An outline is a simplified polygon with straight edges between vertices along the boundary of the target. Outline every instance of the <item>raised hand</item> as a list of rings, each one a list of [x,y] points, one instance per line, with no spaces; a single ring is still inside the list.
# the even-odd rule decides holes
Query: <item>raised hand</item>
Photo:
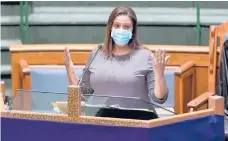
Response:
[[[153,66],[155,75],[162,76],[160,75],[164,75],[165,66],[170,56],[166,56],[165,53],[165,51],[161,49],[159,49],[154,52],[156,53],[152,53]]]
[[[64,52],[64,64],[66,67],[73,66],[73,65],[70,54],[68,47],[65,47]]]
[[[74,74],[74,69],[70,54],[68,47],[65,47],[64,52],[64,62],[66,69],[67,74],[70,86],[71,85],[77,85],[78,81],[75,75]]]

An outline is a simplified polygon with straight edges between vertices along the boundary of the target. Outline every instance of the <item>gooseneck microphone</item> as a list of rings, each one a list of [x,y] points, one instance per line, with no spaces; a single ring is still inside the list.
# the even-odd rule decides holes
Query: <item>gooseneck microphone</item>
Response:
[[[84,67],[83,73],[80,79],[77,84],[77,86],[81,86],[82,81],[83,83],[83,78],[85,75],[85,74],[88,70],[95,58],[98,52],[102,47],[102,45],[98,45],[98,47],[93,57],[89,63],[85,69]],[[86,100],[85,95],[84,97],[82,93],[81,96],[84,101],[87,101],[87,98]]]
[[[93,57],[87,66],[84,70],[82,76],[78,82],[78,84],[76,85],[81,86],[82,81],[85,74],[88,70],[95,58],[98,52],[102,47],[102,45],[98,45],[98,47]]]
[[[81,78],[78,80],[77,85],[77,86],[81,86],[81,84],[85,75],[85,74],[88,70],[95,58],[98,52],[102,47],[102,45],[98,45],[98,47],[93,57],[86,67],[83,69],[83,72]],[[86,100],[85,95],[84,97],[82,93],[81,96],[82,100],[87,101],[87,98]],[[73,79],[76,79],[76,77],[73,77]],[[74,75],[74,70],[73,73]]]

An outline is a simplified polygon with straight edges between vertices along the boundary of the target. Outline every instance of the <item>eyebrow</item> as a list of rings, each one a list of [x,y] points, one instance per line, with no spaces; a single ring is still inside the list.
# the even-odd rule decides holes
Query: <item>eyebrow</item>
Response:
[[[119,22],[115,22],[112,24],[122,24]],[[124,24],[131,25],[131,23],[122,23]]]

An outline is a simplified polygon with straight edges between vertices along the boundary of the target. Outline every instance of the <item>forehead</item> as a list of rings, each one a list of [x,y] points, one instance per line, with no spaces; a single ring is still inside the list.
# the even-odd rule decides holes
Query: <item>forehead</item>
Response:
[[[121,15],[117,16],[114,20],[113,23],[126,24],[132,24],[131,19],[130,20],[129,16],[125,15]]]

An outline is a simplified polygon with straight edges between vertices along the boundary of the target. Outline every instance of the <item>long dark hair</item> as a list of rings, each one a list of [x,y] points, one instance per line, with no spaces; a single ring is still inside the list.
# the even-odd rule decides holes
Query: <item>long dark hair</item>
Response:
[[[137,49],[137,48],[141,47],[141,46],[138,40],[137,35],[137,18],[135,13],[134,10],[129,7],[123,6],[119,7],[116,7],[111,13],[109,17],[108,22],[106,26],[105,35],[103,46],[103,50],[105,54],[109,57],[112,56],[112,52],[114,45],[114,43],[111,37],[111,31],[113,23],[113,22],[117,16],[121,15],[125,15],[129,17],[131,20],[133,24],[132,37],[129,41],[128,46],[133,50]]]

